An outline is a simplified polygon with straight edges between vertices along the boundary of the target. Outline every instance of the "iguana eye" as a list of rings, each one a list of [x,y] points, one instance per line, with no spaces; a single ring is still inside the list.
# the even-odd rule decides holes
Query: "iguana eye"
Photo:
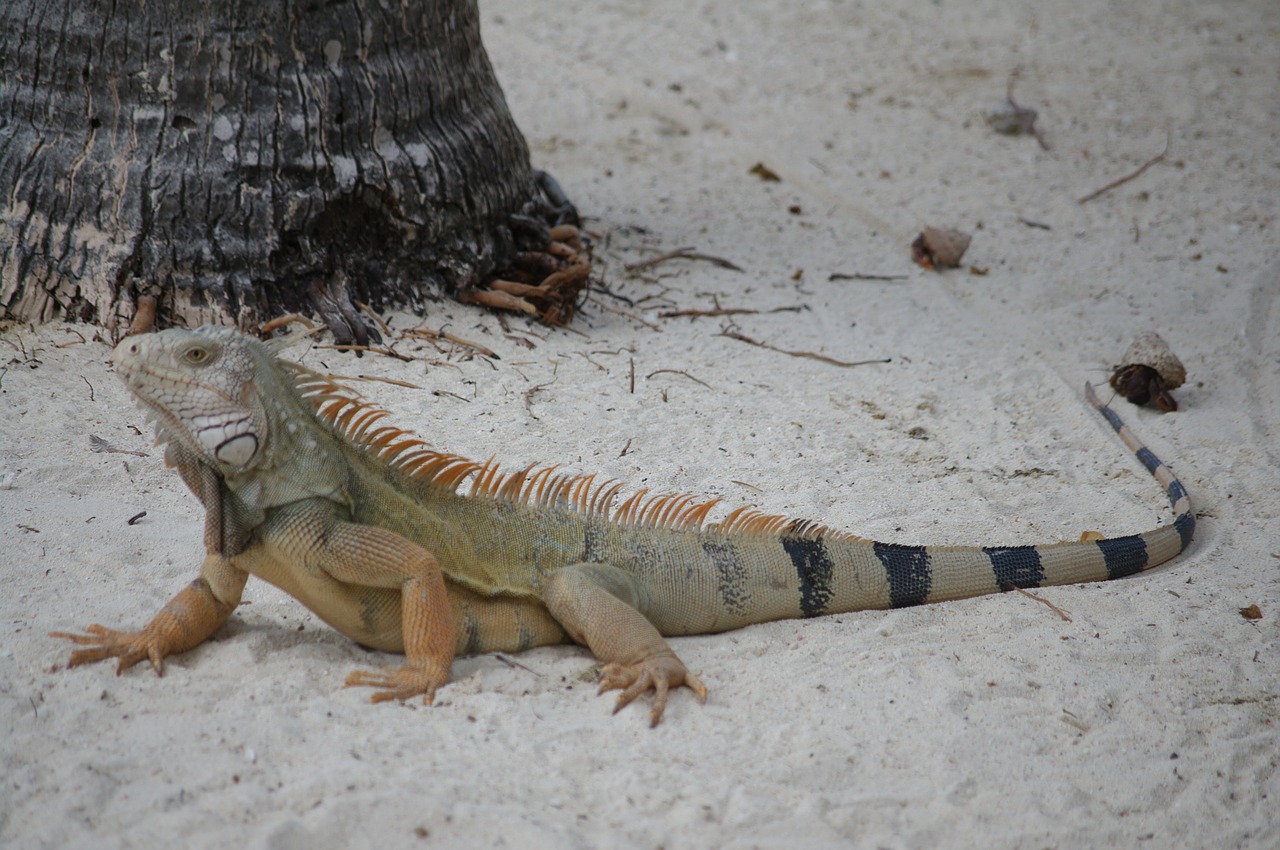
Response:
[[[206,361],[209,357],[209,353],[207,349],[196,347],[188,350],[185,354],[187,361],[193,364],[200,364]]]

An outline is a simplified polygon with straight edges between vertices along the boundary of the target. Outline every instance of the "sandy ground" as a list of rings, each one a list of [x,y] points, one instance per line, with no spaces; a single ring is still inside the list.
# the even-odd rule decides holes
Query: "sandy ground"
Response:
[[[414,383],[361,385],[439,447],[520,466],[534,459],[825,521],[876,539],[908,543],[1015,544],[1144,530],[1171,519],[1163,494],[1081,398],[1140,330],[1159,329],[1191,372],[1176,414],[1116,406],[1189,488],[1202,521],[1192,549],[1163,568],[1125,581],[1042,591],[1070,620],[1021,595],[769,624],[674,644],[712,690],[706,706],[679,692],[655,731],[639,707],[611,717],[612,699],[594,696],[592,659],[574,646],[460,660],[435,705],[374,705],[340,685],[348,670],[378,662],[272,587],[251,582],[247,603],[210,644],[170,661],[164,679],[138,668],[117,679],[106,664],[65,671],[68,646],[45,633],[91,623],[136,628],[197,571],[201,513],[157,452],[89,327],[5,330],[1,430],[0,846],[18,848],[771,847],[1280,848],[1279,586],[1280,268],[1273,261],[1280,207],[1280,9],[1271,1],[1036,4],[1000,2],[659,3],[486,4],[485,39],[538,165],[554,172],[591,221],[610,295],[595,295],[573,331],[552,331],[447,303],[433,304],[424,322],[491,345],[501,360],[404,345],[414,363],[299,351],[308,363]],[[907,245],[926,223],[973,232],[966,267],[939,275],[911,265]],[[1049,152],[1030,137],[996,136],[982,120],[1020,66],[1014,98],[1037,109]],[[732,260],[743,272],[682,260],[628,274],[623,265],[684,245]],[[783,349],[892,363],[845,368],[724,337],[726,328]],[[1161,153],[1167,156],[1135,179],[1082,206],[1076,200]],[[759,311],[718,318],[660,318],[662,310],[720,307]],[[91,453],[90,434],[147,456]],[[902,275],[891,281],[832,279],[832,275]],[[759,162],[782,179],[768,183],[749,172]]]

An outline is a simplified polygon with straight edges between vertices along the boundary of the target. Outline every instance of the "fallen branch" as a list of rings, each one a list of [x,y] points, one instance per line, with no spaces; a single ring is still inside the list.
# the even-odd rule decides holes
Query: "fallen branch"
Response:
[[[818,361],[845,368],[866,365],[887,363],[891,362],[891,358],[865,360],[852,362],[842,361],[813,352],[788,350],[777,347],[770,344],[758,341],[736,332],[724,330],[719,335],[734,339],[762,348],[791,356],[813,359]]]
[[[1077,204],[1084,204],[1122,185],[1135,179],[1144,173],[1150,167],[1164,160],[1170,145],[1170,138],[1167,134],[1164,150],[1144,163],[1132,172],[1105,185],[1093,192],[1079,199]]]

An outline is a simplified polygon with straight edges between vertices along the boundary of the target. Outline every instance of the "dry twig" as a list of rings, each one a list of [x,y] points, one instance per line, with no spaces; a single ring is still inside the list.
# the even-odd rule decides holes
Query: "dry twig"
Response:
[[[1082,198],[1078,199],[1078,204],[1084,204],[1138,177],[1152,166],[1164,160],[1170,146],[1170,136],[1167,134],[1164,149],[1158,154],[1145,162],[1135,170],[1126,175],[1114,180]]]
[[[659,318],[668,318],[689,317],[693,318],[751,314],[757,314],[759,310],[747,308],[718,308],[714,309],[690,309],[665,311],[658,314]]]
[[[733,331],[723,330],[719,335],[734,339],[762,348],[795,357],[809,358],[841,367],[851,367],[892,362],[891,358],[875,359],[856,361],[842,361],[823,355],[812,352],[783,349],[770,344],[758,341],[739,333]]]
[[[1010,584],[1006,587],[1015,591],[1035,601],[1045,605],[1053,611],[1065,622],[1073,622],[1065,611],[1047,600],[1015,585]]]
[[[683,370],[671,369],[658,369],[646,375],[646,379],[652,378],[654,375],[667,373],[668,374],[676,374],[681,375],[709,389],[713,389],[710,385]]]
[[[828,275],[828,281],[843,281],[850,280],[873,281],[894,281],[907,279],[907,275],[891,275],[869,274],[855,272],[853,273],[834,272]]]
[[[676,249],[645,260],[625,264],[624,268],[628,271],[632,272],[655,266],[664,262],[676,259],[698,260],[710,262],[720,267],[735,271],[742,272],[743,269],[727,259],[715,256],[697,252],[693,246]]]
[[[471,349],[484,356],[494,359],[501,359],[499,355],[484,345],[455,335],[444,330],[436,331],[424,328],[405,329],[399,333],[401,337],[411,337],[432,340],[444,340]]]
[[[377,376],[368,376],[364,375],[352,376],[330,373],[326,376],[343,382],[354,381],[380,382],[412,389],[422,389],[422,387],[405,381]]]
[[[592,299],[592,303],[605,310],[632,320],[644,325],[654,330],[660,331],[661,327],[654,323],[650,322],[642,317],[632,313],[612,307],[596,299]]]
[[[314,346],[318,349],[345,351],[368,352],[379,354],[397,359],[406,362],[411,362],[418,358],[403,354],[387,347],[350,344],[343,345],[331,344]]]

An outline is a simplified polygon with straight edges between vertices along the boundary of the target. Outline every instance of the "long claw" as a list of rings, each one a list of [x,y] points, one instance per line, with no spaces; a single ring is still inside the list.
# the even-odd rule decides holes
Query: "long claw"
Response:
[[[398,668],[382,668],[378,670],[356,670],[349,674],[344,683],[344,687],[366,687],[379,688],[370,697],[370,702],[375,703],[396,700],[401,701],[422,695],[424,704],[431,705],[436,689],[448,681],[448,671],[443,672],[426,667],[405,666]]]
[[[120,675],[143,659],[148,659],[156,675],[163,675],[163,662],[164,652],[156,638],[145,631],[125,632],[107,628],[96,623],[87,627],[84,634],[58,631],[48,633],[50,637],[67,639],[80,646],[85,646],[90,648],[72,651],[67,667],[74,667],[114,657],[119,659],[115,674]]]
[[[615,714],[645,693],[652,689],[654,696],[650,711],[650,726],[654,727],[662,721],[671,687],[685,686],[693,690],[700,702],[705,702],[707,691],[705,686],[697,677],[690,673],[675,656],[660,656],[637,663],[626,665],[613,663],[605,665],[601,677],[599,694],[611,690],[621,690],[613,710]]]

